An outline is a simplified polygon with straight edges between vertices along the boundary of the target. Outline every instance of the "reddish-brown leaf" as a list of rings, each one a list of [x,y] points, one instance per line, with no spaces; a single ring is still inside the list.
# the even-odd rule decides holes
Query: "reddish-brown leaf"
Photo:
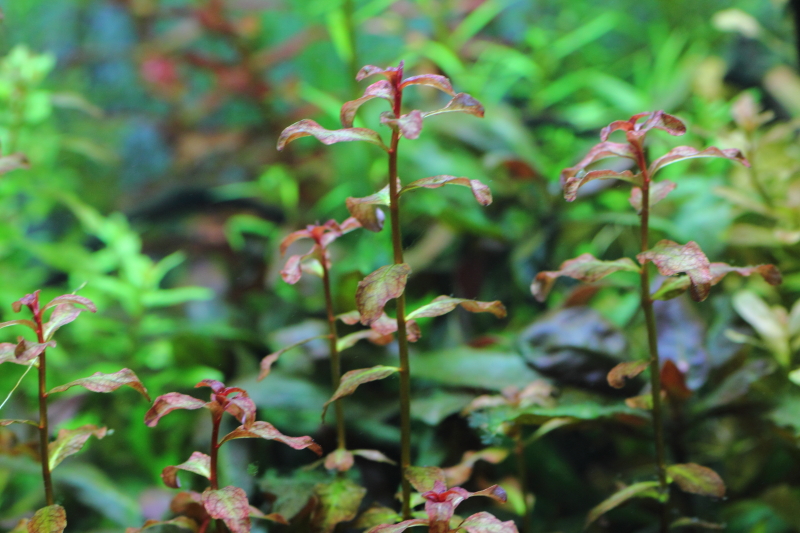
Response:
[[[510,520],[505,522],[501,521],[493,515],[487,512],[479,512],[468,517],[462,522],[460,528],[464,530],[468,533],[519,533],[514,522]]]
[[[275,440],[287,445],[296,450],[309,449],[318,455],[322,455],[322,449],[310,436],[294,437],[290,437],[283,434],[272,425],[263,421],[256,421],[250,427],[240,426],[225,436],[220,442],[221,444],[230,440],[245,438],[258,438],[268,440]]]
[[[151,401],[146,389],[134,372],[126,368],[117,372],[109,374],[98,372],[89,377],[76,380],[61,386],[56,387],[50,390],[47,394],[65,391],[74,386],[79,386],[93,392],[107,393],[118,389],[123,386],[128,386],[139,392],[149,401]]]
[[[354,464],[354,460],[353,453],[347,450],[339,448],[325,457],[324,464],[325,468],[329,470],[335,470],[340,472],[344,472],[350,470]]]
[[[173,392],[157,397],[152,406],[147,412],[144,419],[146,425],[153,428],[163,416],[174,410],[184,409],[193,410],[208,407],[206,402],[200,400],[188,395]]]
[[[30,342],[21,337],[18,337],[18,344],[14,345],[9,343],[3,343],[0,347],[0,363],[8,361],[18,364],[28,364],[39,356],[47,347],[56,347],[56,341],[50,341],[43,343]],[[9,349],[9,345],[14,348],[10,355],[8,353]]]
[[[482,118],[484,115],[484,108],[482,104],[467,93],[458,93],[452,98],[444,108],[426,112],[423,115],[424,118],[442,113],[453,112],[461,112],[473,115]]]
[[[538,301],[544,301],[558,277],[565,276],[589,283],[597,281],[610,274],[620,271],[640,272],[639,268],[630,258],[623,258],[613,261],[603,261],[597,259],[588,252],[575,258],[562,263],[559,271],[546,271],[538,273],[531,286],[531,292]]]
[[[724,158],[739,162],[748,167],[749,163],[740,150],[736,149],[725,149],[721,150],[715,147],[710,147],[702,150],[698,150],[689,146],[678,146],[669,151],[668,153],[658,158],[652,162],[648,170],[651,177],[660,169],[672,163],[689,159],[707,157],[715,157]]]
[[[283,353],[307,343],[313,340],[321,339],[325,339],[329,337],[328,333],[323,335],[319,335],[305,339],[283,348],[275,352],[264,357],[260,364],[260,372],[256,381],[261,381],[270,374],[272,364],[274,364]]]
[[[404,67],[404,62],[402,60],[397,67],[388,67],[384,69],[373,65],[367,65],[361,68],[357,74],[356,79],[358,82],[368,77],[377,74],[383,74],[392,84],[399,84],[401,78],[402,78]]]
[[[368,326],[380,318],[387,302],[400,296],[405,289],[407,278],[411,271],[410,266],[404,263],[382,266],[364,278],[358,285],[356,293],[356,304],[361,317],[361,323]]]
[[[43,306],[42,310],[44,310],[64,303],[68,303],[85,306],[87,310],[93,313],[97,311],[96,305],[89,299],[85,297],[74,294],[65,294],[55,298]]]
[[[392,128],[397,128],[404,137],[412,140],[418,138],[421,132],[423,121],[423,114],[418,110],[414,110],[407,114],[401,115],[399,119],[394,117],[391,111],[382,112],[380,116],[380,122]]]
[[[628,362],[624,362],[617,365],[608,373],[607,380],[610,386],[616,388],[623,388],[625,385],[625,380],[635,377],[642,373],[649,365],[651,361],[632,361]]]
[[[620,157],[635,160],[635,155],[629,144],[604,141],[597,144],[591,148],[588,154],[579,162],[575,166],[564,169],[561,173],[560,180],[563,186],[567,180],[574,177],[581,171],[600,160],[611,157]]]
[[[202,495],[202,504],[212,519],[221,519],[232,533],[249,533],[251,528],[251,524],[249,516],[250,512],[250,508],[245,491],[238,487],[228,486],[218,490],[206,489]]]
[[[38,423],[36,421],[24,419],[0,419],[0,427],[5,427],[17,423],[22,423],[38,427]]]
[[[695,301],[702,301],[708,296],[713,278],[710,269],[710,262],[695,241],[690,241],[685,245],[681,245],[669,240],[662,240],[657,243],[655,247],[645,252],[638,254],[637,258],[641,265],[645,265],[647,261],[652,261],[656,266],[661,274],[665,276],[672,276],[679,273],[686,273],[691,281],[690,294]]]
[[[779,285],[782,281],[782,277],[780,271],[773,264],[766,264],[744,267],[734,267],[725,263],[717,262],[709,264],[712,276],[712,285],[716,285],[729,273],[735,273],[746,277],[754,274],[758,274],[762,276],[766,282],[772,285]]]
[[[204,477],[210,480],[210,457],[203,453],[195,451],[186,462],[176,465],[171,465],[164,468],[161,474],[162,479],[167,486],[173,488],[180,488],[180,483],[177,476],[178,470],[182,470],[195,473]]]
[[[341,142],[360,141],[368,142],[376,145],[388,151],[388,149],[383,142],[377,132],[366,128],[349,128],[334,130],[327,130],[314,121],[309,119],[304,119],[295,123],[284,129],[279,138],[277,148],[280,151],[290,142],[301,137],[312,136],[324,144],[329,145]]]
[[[51,471],[67,457],[74,454],[78,453],[86,442],[92,435],[101,440],[107,433],[106,427],[99,427],[92,425],[85,425],[73,430],[62,429],[58,432],[56,440],[50,442],[48,446],[49,456],[49,466]]]
[[[349,197],[346,200],[346,206],[351,215],[366,229],[375,232],[381,231],[385,218],[384,214],[377,206],[382,205],[387,206],[390,204],[389,191],[388,185],[376,193],[366,197],[361,198]]]
[[[667,467],[667,476],[673,480],[684,492],[719,498],[724,497],[726,490],[725,484],[719,475],[712,469],[693,463],[671,465]]]
[[[31,519],[26,523],[28,533],[62,533],[66,527],[67,523],[66,512],[62,506],[58,505],[51,505],[43,508],[36,511]]]
[[[489,187],[485,185],[478,180],[474,180],[464,177],[459,177],[448,175],[439,175],[431,177],[424,178],[411,182],[400,190],[400,195],[408,191],[419,188],[427,188],[432,189],[441,187],[445,185],[457,185],[469,187],[472,191],[475,198],[480,204],[485,206],[491,204],[492,200],[492,195]]]
[[[687,387],[684,376],[672,360],[666,360],[661,369],[660,373],[660,377],[662,389],[671,398],[675,400],[687,400],[693,392]]]
[[[467,311],[474,313],[488,312],[494,315],[498,318],[504,318],[506,315],[506,310],[504,306],[500,301],[484,302],[469,299],[455,298],[443,295],[436,298],[430,303],[423,306],[411,312],[406,318],[408,320],[426,317],[434,317],[446,314],[453,310],[459,305]]]
[[[281,241],[280,246],[280,253],[283,257],[289,247],[295,242],[301,239],[307,238],[309,239],[313,238],[311,233],[309,229],[305,229],[301,230],[295,231],[288,235]]]
[[[668,180],[663,180],[656,182],[651,182],[649,190],[649,206],[651,207],[665,198],[671,191],[675,189],[677,185],[673,182]],[[639,187],[633,187],[630,195],[629,202],[637,212],[641,212],[642,206],[642,189]]]
[[[399,368],[387,366],[378,365],[370,368],[352,370],[345,373],[341,378],[339,386],[333,395],[324,405],[322,415],[323,420],[329,405],[340,398],[350,395],[362,384],[378,380],[384,379],[399,371]]]
[[[84,311],[96,312],[96,308],[92,302],[87,299],[73,295],[65,295],[52,300],[49,305],[60,298],[65,298],[64,303],[58,303],[50,316],[49,320],[43,325],[43,335],[45,340],[50,340],[55,332],[63,326],[75,320]],[[76,306],[73,302],[77,300],[81,305],[85,305],[86,308]],[[72,297],[67,300],[66,297]]]
[[[588,182],[599,179],[617,179],[630,182],[637,186],[641,184],[641,174],[634,174],[628,170],[621,171],[607,170],[593,170],[588,172],[580,171],[573,176],[567,177],[563,182],[563,188],[564,196],[567,201],[573,201],[577,198],[578,190],[581,186]]]
[[[485,449],[478,451],[468,451],[463,454],[461,461],[457,464],[443,469],[445,476],[447,486],[458,486],[469,480],[475,463],[481,460],[496,464],[502,462],[508,456],[509,450],[502,448],[494,447]]]
[[[358,99],[346,102],[342,107],[340,113],[340,120],[344,128],[351,128],[357,111],[362,104],[375,98],[382,98],[392,103],[394,99],[394,90],[391,84],[387,80],[382,80],[368,86],[365,90],[364,95]]]
[[[456,96],[456,94],[452,87],[450,80],[446,77],[440,75],[430,74],[424,74],[422,75],[412,76],[402,81],[400,88],[402,89],[410,85],[422,85],[436,88],[452,96]]]

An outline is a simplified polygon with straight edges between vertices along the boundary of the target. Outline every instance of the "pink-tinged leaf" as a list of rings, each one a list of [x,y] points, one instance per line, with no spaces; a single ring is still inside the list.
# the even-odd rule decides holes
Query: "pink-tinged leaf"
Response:
[[[459,305],[467,311],[474,313],[488,312],[499,318],[504,318],[506,315],[506,309],[500,301],[484,302],[469,299],[455,298],[443,295],[436,298],[430,303],[423,306],[413,311],[406,317],[408,320],[426,317],[434,317],[446,314],[453,310]]]
[[[74,386],[79,386],[93,392],[107,393],[118,389],[123,386],[129,386],[144,396],[149,403],[150,399],[146,389],[134,372],[126,368],[117,372],[109,374],[98,372],[89,377],[76,380],[61,386],[56,387],[50,390],[47,394],[65,391]]]
[[[152,406],[147,412],[144,419],[146,425],[150,427],[155,427],[160,419],[171,411],[183,409],[190,410],[194,410],[208,407],[206,402],[200,400],[188,395],[173,392],[157,397]]]
[[[69,302],[57,304],[48,321],[43,326],[43,335],[46,340],[50,340],[55,332],[63,326],[73,321],[83,312],[87,310],[77,306]],[[91,311],[96,308],[92,305],[88,310]]]
[[[329,405],[339,399],[346,396],[350,395],[362,384],[378,380],[384,379],[399,371],[399,368],[379,365],[369,368],[352,370],[345,373],[341,378],[339,386],[331,398],[323,406],[322,418],[324,419],[325,414]]]
[[[460,528],[464,530],[468,533],[518,533],[518,530],[513,521],[502,522],[493,515],[487,512],[479,512],[468,517],[462,522]]]
[[[26,156],[21,153],[15,153],[7,156],[0,157],[0,175],[19,169],[27,169],[31,167]]]
[[[724,158],[742,163],[745,166],[751,166],[739,149],[725,149],[721,150],[715,147],[710,147],[703,150],[698,150],[689,146],[679,146],[674,148],[664,155],[652,162],[649,169],[649,173],[651,177],[660,169],[672,163],[688,159],[708,157],[715,157]]]
[[[667,476],[673,480],[684,492],[719,498],[724,497],[726,490],[725,484],[719,475],[711,469],[694,463],[669,465],[667,468]]]
[[[656,182],[651,182],[649,192],[649,207],[653,206],[665,198],[671,191],[675,189],[677,185],[673,182],[668,180],[663,180]],[[639,187],[633,187],[630,195],[629,202],[639,214],[642,209],[642,189]]]
[[[290,437],[283,434],[272,425],[263,421],[257,421],[248,427],[240,426],[225,436],[220,442],[221,444],[230,440],[245,438],[258,438],[268,440],[275,440],[287,445],[296,450],[309,449],[318,455],[322,455],[322,449],[310,436],[294,437]]]
[[[589,512],[584,526],[587,527],[605,513],[615,508],[633,498],[649,497],[659,499],[658,487],[659,483],[656,481],[649,481],[645,482],[640,482],[626,487],[618,491],[595,507]]]
[[[623,388],[625,385],[625,380],[634,378],[648,368],[650,361],[630,361],[617,364],[608,374],[607,379],[610,386],[616,388]]]
[[[428,519],[419,518],[404,521],[396,524],[384,524],[373,527],[365,533],[401,533],[410,527],[421,526],[428,526]]]
[[[62,506],[58,505],[50,505],[36,511],[32,518],[26,523],[28,533],[62,533],[66,527],[67,523],[66,512]]]
[[[81,427],[73,430],[62,429],[58,432],[56,440],[51,442],[48,446],[49,456],[49,466],[51,471],[67,457],[80,451],[88,439],[93,436],[101,440],[107,433],[106,427],[99,427],[92,425],[85,425]]]
[[[605,141],[597,144],[591,148],[588,154],[578,163],[575,166],[564,169],[561,173],[560,178],[562,185],[569,179],[577,175],[580,171],[585,169],[594,163],[600,160],[611,157],[620,157],[635,160],[635,155],[629,144],[612,142]]]
[[[18,325],[23,325],[29,327],[32,331],[36,332],[37,328],[35,323],[33,321],[25,319],[18,319],[16,320],[7,321],[3,322],[0,322],[0,329],[11,326]]]
[[[367,490],[349,479],[340,477],[329,483],[318,484],[313,491],[319,502],[312,515],[310,531],[317,533],[333,533],[337,525],[354,519],[363,498],[366,494]]]
[[[341,142],[360,141],[368,142],[376,145],[387,151],[389,150],[385,145],[377,132],[366,128],[349,128],[334,130],[327,130],[314,121],[309,119],[304,119],[284,129],[279,138],[277,148],[280,151],[290,142],[301,137],[312,136],[324,144],[329,145]]]
[[[23,306],[28,307],[32,307],[38,305],[40,290],[37,290],[32,293],[28,294],[16,301],[12,303],[12,308],[15,313],[20,312]]]
[[[573,201],[577,198],[578,190],[581,186],[591,181],[599,179],[617,179],[629,182],[635,185],[641,185],[641,175],[632,173],[631,171],[627,170],[620,172],[606,169],[604,170],[594,170],[587,172],[579,171],[576,175],[566,178],[563,183],[563,188],[564,196],[567,201]]]
[[[278,513],[272,513],[266,514],[261,511],[255,507],[251,505],[249,508],[249,516],[252,518],[257,518],[264,519],[278,523],[284,525],[289,525],[288,520],[282,515]]]
[[[17,423],[21,423],[28,424],[33,426],[38,427],[38,423],[32,420],[22,419],[0,419],[0,427],[5,427]]]
[[[250,512],[250,508],[245,491],[238,487],[232,486],[228,486],[218,490],[206,489],[202,495],[202,504],[212,519],[221,519],[232,533],[249,533],[251,528],[251,524],[249,516]]]
[[[506,503],[508,498],[506,491],[498,485],[493,485],[487,488],[470,494],[470,497],[477,496],[482,496],[489,497],[501,503]]]
[[[93,313],[97,311],[96,305],[89,299],[85,297],[74,294],[65,294],[55,298],[43,306],[42,310],[44,310],[64,303],[68,303],[85,306],[87,310]]]
[[[392,128],[397,128],[403,137],[412,140],[417,139],[421,133],[422,125],[422,114],[419,110],[414,110],[409,113],[402,116],[398,119],[390,112],[385,112],[381,114],[380,119],[381,123]]]
[[[359,456],[374,462],[388,463],[389,464],[395,465],[396,463],[381,452],[377,450],[362,449],[360,450],[352,450],[351,453],[356,456]]]
[[[280,253],[283,257],[289,247],[295,242],[301,239],[307,238],[312,239],[313,237],[311,233],[308,229],[305,229],[292,232],[283,239],[280,244]]]
[[[475,198],[481,205],[486,206],[492,203],[492,195],[489,187],[485,185],[478,180],[474,180],[464,177],[459,177],[448,175],[438,175],[431,177],[425,178],[413,181],[401,189],[399,194],[403,194],[408,191],[419,188],[425,188],[432,189],[441,187],[445,185],[457,185],[469,187],[472,191]]]
[[[651,113],[646,121],[642,123],[638,129],[643,132],[647,132],[651,129],[658,129],[664,131],[673,136],[680,136],[686,134],[686,127],[683,121],[672,115],[667,114],[662,111],[656,111]]]
[[[669,529],[674,529],[682,527],[690,527],[717,530],[724,530],[727,526],[724,524],[714,523],[706,521],[693,517],[683,517],[674,521],[669,525]]]
[[[485,110],[482,104],[470,95],[466,93],[458,93],[452,98],[444,108],[426,112],[423,114],[423,118],[449,112],[462,112],[482,118],[484,115]]]
[[[361,319],[360,313],[356,310],[354,310],[349,312],[340,314],[336,316],[336,319],[340,320],[344,323],[348,325],[354,325],[360,323]]]
[[[307,343],[313,340],[330,338],[326,333],[325,335],[318,335],[305,339],[283,348],[275,352],[264,357],[260,364],[260,372],[257,378],[257,381],[261,381],[270,374],[272,364],[274,364],[283,353]]]
[[[353,453],[347,450],[339,448],[325,457],[324,462],[324,467],[328,470],[335,470],[341,472],[345,472],[351,469],[354,464],[354,458]]]
[[[686,273],[689,277],[691,283],[690,288],[690,294],[693,300],[702,301],[708,296],[713,278],[710,269],[710,264],[707,258],[695,241],[690,241],[685,245],[681,245],[669,240],[661,240],[652,249],[637,255],[638,260],[643,266],[648,261],[652,261],[656,266],[660,274],[667,276],[672,276],[679,273]]]
[[[210,480],[210,457],[203,453],[195,451],[186,462],[176,465],[171,465],[164,468],[161,474],[162,479],[167,486],[173,488],[180,488],[180,483],[177,476],[178,470],[182,470],[195,473],[204,477]]]
[[[450,80],[444,76],[432,74],[424,74],[407,78],[400,84],[400,88],[402,89],[410,85],[422,85],[436,88],[454,97],[456,94],[452,87]]]
[[[186,516],[179,516],[168,520],[158,520],[152,519],[145,522],[142,527],[137,528],[131,527],[126,528],[125,533],[140,533],[144,530],[152,527],[165,525],[178,527],[178,528],[190,530],[194,533],[198,533],[199,527],[196,521]]]
[[[284,267],[280,272],[281,278],[287,283],[292,285],[296,283],[301,279],[303,270],[302,267],[302,261],[311,254],[307,254],[305,255],[294,255],[289,257],[286,262]]]
[[[564,276],[590,283],[597,281],[608,275],[619,271],[640,272],[640,268],[629,258],[623,258],[612,261],[603,261],[597,259],[588,252],[573,259],[563,262],[558,271],[545,271],[537,274],[531,286],[531,292],[538,301],[544,301],[558,277]]]
[[[508,450],[501,448],[485,448],[484,450],[476,451],[468,451],[463,454],[461,462],[457,464],[444,469],[445,478],[447,486],[459,486],[469,480],[476,462],[480,460],[486,461],[495,464],[502,462],[509,454]]]
[[[747,277],[753,274],[758,274],[762,276],[766,282],[772,285],[779,285],[782,281],[782,277],[780,271],[773,264],[764,264],[755,266],[743,267],[734,267],[725,263],[718,262],[709,264],[712,276],[712,285],[716,285],[729,273],[735,273]]]
[[[404,473],[405,477],[418,493],[425,493],[434,490],[438,482],[446,488],[446,477],[445,472],[442,468],[436,467],[419,467],[411,466],[404,469]]]
[[[344,128],[351,128],[357,111],[362,104],[375,98],[382,98],[392,103],[394,99],[394,90],[391,84],[385,80],[381,80],[367,87],[363,96],[355,100],[346,102],[342,107],[340,113],[340,119]]]
[[[381,231],[385,218],[384,214],[377,206],[382,205],[386,206],[390,205],[389,187],[388,185],[376,193],[366,197],[361,198],[349,197],[346,200],[346,206],[351,215],[360,222],[361,226],[370,231],[377,232]]]
[[[337,341],[337,351],[340,352],[353,346],[359,341],[363,339],[366,339],[379,344],[382,338],[386,337],[371,329],[367,329],[365,330],[359,331],[340,337]]]
[[[231,415],[240,423],[244,426],[249,427],[255,422],[256,411],[257,409],[255,403],[245,392],[235,397],[229,399],[225,406],[225,411]]]
[[[383,74],[392,84],[399,84],[400,79],[402,78],[404,67],[404,62],[402,60],[397,67],[389,67],[385,69],[371,65],[367,65],[361,68],[356,77],[356,81],[360,81],[368,77],[377,74]]]
[[[35,359],[49,347],[55,347],[56,345],[55,341],[50,341],[43,343],[30,342],[19,336],[18,342],[13,351],[14,358],[6,360],[19,364],[27,364]],[[4,354],[8,349],[4,347],[0,349]],[[4,359],[0,354],[0,362]]]
[[[408,275],[412,272],[409,264],[401,263],[381,267],[364,278],[358,285],[356,293],[356,304],[361,317],[362,324],[369,325],[380,318],[387,302],[400,296],[404,292]]]

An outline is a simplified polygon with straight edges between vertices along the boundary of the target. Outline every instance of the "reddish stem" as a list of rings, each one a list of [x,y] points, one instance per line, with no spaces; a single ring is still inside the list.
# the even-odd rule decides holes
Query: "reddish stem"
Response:
[[[39,398],[39,443],[41,462],[41,468],[47,506],[54,505],[54,492],[49,461],[49,430],[47,404],[46,371],[46,350],[43,350],[39,356],[38,381],[39,390],[38,394]],[[38,298],[32,304],[27,305],[32,313],[36,327],[37,341],[42,344],[45,342],[43,331],[42,311],[39,306]]]

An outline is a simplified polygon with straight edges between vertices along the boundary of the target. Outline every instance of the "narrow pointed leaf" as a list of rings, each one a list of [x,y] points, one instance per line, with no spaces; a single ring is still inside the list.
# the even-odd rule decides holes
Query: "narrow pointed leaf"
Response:
[[[410,85],[422,85],[436,88],[446,93],[451,96],[456,96],[456,94],[452,87],[450,80],[444,76],[432,74],[424,74],[407,78],[400,84],[400,88],[402,89]]]
[[[439,296],[430,303],[423,306],[413,311],[406,317],[408,320],[426,317],[435,317],[448,313],[460,305],[464,310],[474,313],[488,312],[494,315],[498,318],[504,318],[506,315],[506,309],[500,301],[484,302],[469,299],[455,298],[447,296]]]
[[[365,90],[364,95],[358,99],[346,102],[342,107],[340,113],[340,120],[344,128],[351,128],[357,111],[362,104],[375,98],[382,98],[392,103],[394,98],[394,91],[392,86],[387,80],[382,80],[368,86]]]
[[[711,469],[694,463],[669,465],[667,468],[667,476],[673,480],[684,492],[720,498],[724,497],[726,489],[724,483],[719,475]]]
[[[569,179],[574,177],[581,171],[600,160],[611,157],[620,157],[635,160],[635,156],[629,144],[612,142],[605,141],[597,144],[591,148],[588,154],[578,163],[575,166],[564,169],[561,173],[560,178],[562,185]]]
[[[725,530],[727,525],[705,521],[694,517],[682,517],[672,522],[668,528],[673,529],[683,527],[692,527],[715,530]]]
[[[517,527],[512,520],[504,522],[501,521],[493,515],[487,512],[480,512],[467,517],[461,524],[461,528],[468,533],[518,533]]]
[[[23,325],[29,327],[32,331],[36,332],[36,325],[33,321],[25,319],[18,319],[2,322],[0,322],[0,329],[11,326],[18,325]]]
[[[496,447],[483,449],[479,451],[468,451],[463,454],[461,462],[457,464],[443,469],[444,471],[447,486],[459,486],[470,479],[475,463],[481,460],[489,462],[493,464],[497,464],[505,460],[509,453],[507,449]]]
[[[193,410],[203,408],[207,408],[207,403],[191,396],[179,393],[168,393],[157,397],[152,406],[147,412],[144,420],[146,425],[150,427],[156,426],[159,420],[171,411],[180,409]]]
[[[734,148],[721,150],[715,147],[710,147],[703,150],[698,150],[689,146],[679,146],[674,148],[664,155],[653,161],[648,169],[651,177],[660,169],[672,163],[684,160],[696,158],[713,157],[724,158],[741,163],[749,168],[749,163],[740,150]]]
[[[370,231],[377,232],[381,231],[384,223],[385,217],[384,213],[376,207],[381,205],[386,206],[390,205],[389,189],[388,185],[375,194],[362,198],[348,197],[346,200],[346,206],[351,215],[360,222],[363,227]]]
[[[283,149],[287,143],[299,138],[308,136],[312,136],[324,144],[329,145],[341,142],[360,141],[368,142],[376,145],[388,151],[388,149],[383,142],[377,132],[366,128],[349,128],[334,130],[327,130],[314,121],[309,119],[304,119],[284,129],[279,138],[277,148],[279,151]]]
[[[501,503],[506,503],[508,498],[506,491],[498,485],[493,485],[485,489],[472,493],[471,493],[470,497],[475,496],[482,496],[489,497]]]
[[[380,341],[384,336],[377,332],[371,329],[364,329],[366,330],[359,331],[340,337],[337,341],[337,351],[340,352],[353,346],[360,340],[365,339],[375,342],[376,341]]]
[[[441,187],[445,185],[457,185],[469,187],[477,201],[484,206],[491,204],[492,200],[492,195],[489,187],[485,185],[478,180],[474,180],[464,177],[459,177],[448,175],[439,175],[431,177],[425,178],[413,181],[400,190],[400,194],[419,188],[425,188],[432,189]]]
[[[651,207],[665,198],[671,191],[675,189],[677,185],[673,182],[669,180],[661,180],[663,181],[652,182],[650,185],[649,196],[649,206]],[[642,209],[642,189],[639,187],[633,187],[630,195],[629,202],[639,214]]]
[[[143,526],[138,528],[130,527],[126,528],[125,533],[140,533],[144,530],[156,526],[169,525],[177,527],[182,529],[186,529],[196,533],[199,531],[199,527],[196,521],[186,516],[179,516],[168,520],[159,520],[151,519],[146,521]]]
[[[66,511],[61,505],[51,505],[37,510],[31,519],[27,523],[27,529],[28,533],[62,533],[66,527],[67,523]]]
[[[15,153],[7,156],[0,157],[0,175],[19,169],[27,169],[31,167],[26,156],[21,153]]]
[[[587,527],[605,513],[615,508],[633,498],[646,497],[659,498],[657,487],[659,485],[657,481],[649,481],[636,483],[620,490],[602,502],[591,510],[588,515],[584,526]]]
[[[345,373],[341,378],[340,384],[334,394],[324,405],[322,414],[323,420],[329,405],[340,398],[350,395],[362,384],[378,380],[384,379],[399,371],[399,368],[379,365],[369,368],[353,370]]]
[[[428,519],[419,518],[417,519],[411,519],[395,524],[384,524],[376,526],[368,530],[366,533],[401,533],[410,527],[421,526],[428,526]]]
[[[56,347],[56,341],[50,341],[43,343],[30,342],[20,337],[18,344],[14,347],[13,354],[13,358],[9,358],[0,354],[0,362],[13,362],[19,364],[28,364],[36,358],[49,347]],[[2,346],[0,353],[7,353],[8,347]]]
[[[584,184],[597,179],[617,179],[630,182],[637,186],[641,184],[641,174],[633,174],[630,170],[625,170],[621,172],[606,169],[604,170],[594,170],[587,172],[580,171],[574,176],[569,177],[564,181],[563,186],[564,197],[568,201],[573,201],[577,198],[578,190]]]
[[[438,467],[420,467],[410,466],[403,471],[406,478],[418,493],[424,493],[433,490],[437,482],[446,485],[446,476],[444,470]]]
[[[221,519],[232,533],[249,533],[251,528],[251,524],[249,516],[250,512],[250,508],[245,491],[238,487],[228,486],[218,490],[206,489],[202,495],[202,503],[204,508],[213,519]]]
[[[753,274],[761,275],[768,284],[772,285],[779,285],[782,281],[782,277],[780,271],[773,264],[766,264],[744,267],[734,267],[725,263],[718,262],[709,264],[712,276],[712,285],[716,285],[729,273],[735,273],[747,277]]]
[[[385,304],[390,300],[399,297],[405,289],[407,278],[411,271],[410,266],[404,263],[383,266],[365,277],[358,285],[356,293],[356,304],[361,317],[362,324],[369,325],[379,319],[383,312]]]
[[[573,259],[566,261],[560,265],[560,271],[546,271],[538,273],[531,286],[531,292],[538,301],[544,301],[558,277],[565,276],[589,283],[597,281],[610,274],[620,271],[640,272],[639,268],[630,258],[623,258],[612,261],[603,261],[597,259],[588,252]]]
[[[162,479],[167,486],[173,488],[180,488],[180,483],[177,476],[178,470],[182,470],[195,473],[204,477],[210,480],[210,457],[203,453],[195,451],[186,462],[176,465],[171,465],[164,468],[161,474]]]
[[[423,117],[428,118],[427,117],[443,113],[452,112],[461,112],[473,115],[482,118],[484,115],[484,108],[482,104],[467,93],[457,93],[444,108],[427,112],[423,114]]]
[[[107,433],[106,427],[99,427],[92,425],[85,425],[81,427],[73,430],[63,429],[59,431],[56,440],[51,442],[48,447],[49,453],[49,464],[51,471],[68,456],[78,453],[86,442],[92,435],[101,440]]]
[[[96,305],[88,298],[74,294],[65,294],[55,298],[43,306],[42,310],[44,310],[64,303],[68,303],[85,306],[87,310],[93,313],[97,311]]]
[[[643,266],[648,261],[652,261],[656,266],[661,274],[665,276],[672,276],[679,273],[686,273],[689,277],[691,283],[690,288],[690,296],[696,301],[702,301],[708,296],[713,278],[710,268],[710,262],[695,241],[690,241],[685,245],[681,245],[669,240],[661,240],[652,249],[637,255],[638,260]]]
[[[290,437],[283,434],[272,425],[263,421],[257,421],[248,427],[241,426],[229,433],[219,442],[221,444],[230,440],[245,438],[258,438],[266,440],[274,440],[287,445],[296,450],[309,449],[318,455],[322,455],[322,449],[310,436],[294,437]]]
[[[313,340],[330,338],[328,334],[323,335],[318,335],[305,339],[283,348],[275,352],[264,357],[260,364],[260,372],[257,378],[257,381],[261,381],[270,374],[272,364],[274,364],[283,353],[307,343]]]
[[[249,517],[253,518],[257,518],[264,519],[278,523],[284,525],[289,525],[288,520],[282,515],[278,513],[272,513],[266,514],[258,509],[251,505],[249,509],[250,511]]]
[[[332,533],[338,524],[349,521],[354,519],[363,498],[367,492],[365,488],[346,478],[339,478],[329,483],[323,483],[316,486],[314,492],[319,501],[311,519],[311,530],[320,533]]]
[[[65,391],[74,386],[79,386],[93,392],[106,393],[116,390],[123,386],[128,386],[139,392],[149,401],[151,401],[146,389],[134,372],[126,368],[117,372],[109,374],[98,372],[89,377],[76,380],[66,384],[51,389],[47,394]]]
[[[352,450],[351,453],[356,456],[359,456],[374,462],[378,462],[390,464],[395,465],[396,463],[381,452],[377,450],[365,449],[359,450]]]
[[[36,421],[24,419],[0,419],[0,427],[5,427],[17,423],[21,423],[28,424],[33,426],[38,427],[38,423]]]
[[[81,308],[70,302],[66,302],[56,305],[48,321],[43,326],[43,335],[45,340],[50,340],[55,332],[63,326],[73,321],[79,316],[81,312],[86,311],[87,309]],[[97,308],[92,304],[88,311],[95,312]]]
[[[650,361],[630,361],[618,364],[608,373],[607,380],[610,386],[616,388],[623,388],[625,385],[625,380],[633,378],[640,374],[649,367]]]

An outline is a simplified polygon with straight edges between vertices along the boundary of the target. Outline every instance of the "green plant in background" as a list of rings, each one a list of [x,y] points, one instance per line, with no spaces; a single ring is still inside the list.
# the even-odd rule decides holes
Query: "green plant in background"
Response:
[[[78,386],[93,392],[107,393],[126,385],[139,392],[149,401],[147,391],[134,372],[126,368],[111,374],[98,373],[47,390],[47,376],[46,351],[48,347],[55,348],[54,333],[63,326],[73,321],[85,310],[96,312],[95,304],[87,298],[73,294],[60,295],[41,307],[39,300],[39,290],[15,302],[12,306],[15,312],[20,312],[24,306],[30,311],[33,320],[19,319],[0,323],[0,328],[17,325],[29,327],[36,335],[36,342],[30,342],[19,336],[18,344],[0,343],[0,363],[10,362],[38,368],[38,385],[39,415],[38,422],[25,419],[0,419],[0,427],[16,423],[25,423],[37,427],[39,435],[38,458],[40,460],[46,507],[38,510],[27,524],[27,530],[32,533],[62,532],[66,526],[66,512],[56,501],[51,473],[65,458],[80,451],[90,437],[103,438],[109,433],[107,428],[93,425],[85,425],[75,429],[63,429],[59,431],[56,439],[51,441],[47,399],[51,395]],[[45,311],[52,309],[49,320],[45,320]],[[27,369],[19,381],[27,374]],[[26,524],[20,523],[20,528]]]
[[[668,465],[665,448],[662,396],[662,368],[659,356],[656,324],[653,301],[673,298],[688,290],[693,300],[702,301],[707,297],[711,286],[719,283],[726,274],[733,272],[746,276],[756,273],[773,285],[781,282],[780,274],[773,265],[737,268],[723,263],[710,263],[695,241],[682,245],[666,239],[650,248],[650,209],[677,186],[668,180],[654,181],[655,174],[665,166],[675,162],[698,157],[721,157],[748,164],[738,149],[721,150],[714,147],[700,150],[687,146],[678,146],[650,163],[647,157],[644,144],[647,133],[656,128],[672,135],[683,135],[687,129],[679,119],[660,111],[635,115],[626,121],[615,121],[601,131],[600,142],[575,166],[562,171],[563,196],[569,201],[575,200],[582,185],[598,179],[620,179],[634,184],[629,201],[640,216],[641,253],[637,255],[638,265],[628,258],[611,261],[598,260],[589,253],[563,263],[558,271],[542,272],[537,275],[530,289],[538,299],[543,300],[558,277],[565,276],[591,283],[615,272],[626,271],[639,273],[641,306],[645,317],[649,352],[647,359],[618,364],[607,376],[610,386],[621,388],[627,378],[632,378],[650,368],[650,396],[636,403],[652,411],[657,480],[636,483],[621,490],[592,510],[587,519],[587,525],[611,509],[632,498],[651,497],[661,501],[660,530],[664,533],[670,527],[666,504],[669,499],[668,484],[674,481],[683,491],[717,497],[724,496],[725,488],[720,477],[710,469],[693,463]],[[594,162],[610,157],[622,157],[633,161],[636,170],[587,170]],[[667,277],[656,291],[652,293],[648,265],[652,261],[660,274]],[[607,141],[614,131],[625,131],[626,144]]]

